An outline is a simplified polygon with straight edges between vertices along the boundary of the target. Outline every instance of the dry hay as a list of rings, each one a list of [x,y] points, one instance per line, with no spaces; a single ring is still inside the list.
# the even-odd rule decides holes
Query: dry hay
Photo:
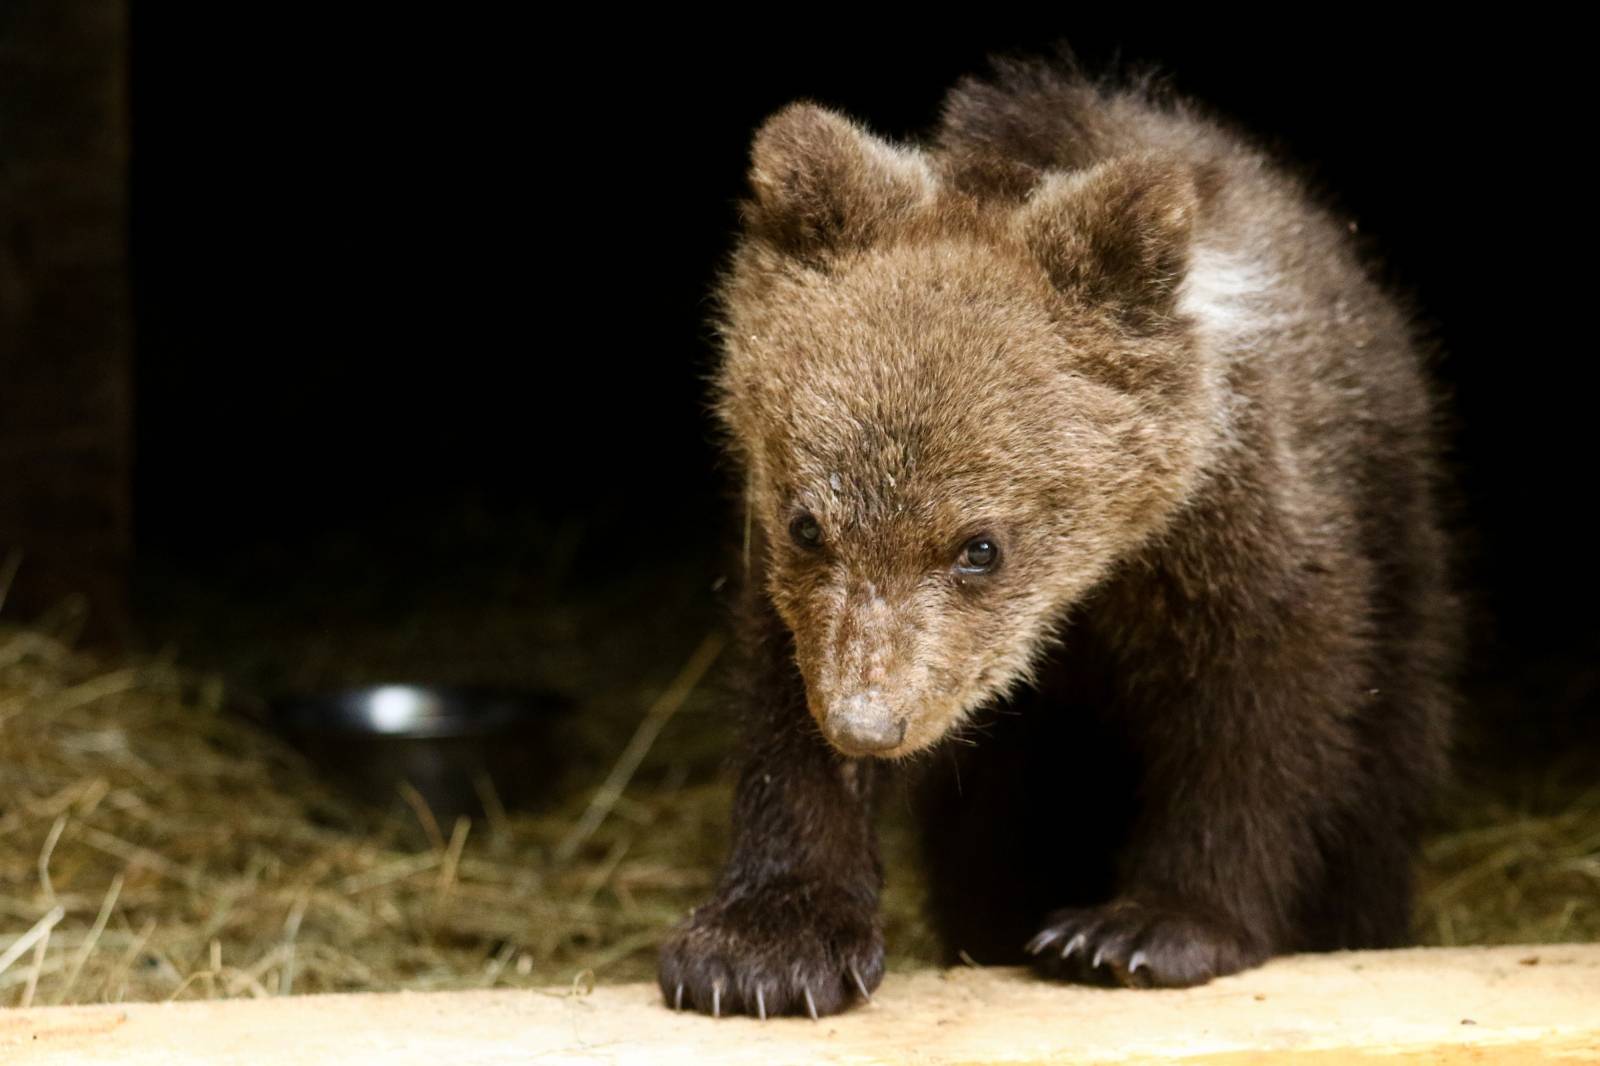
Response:
[[[0,1003],[56,1003],[279,994],[293,992],[542,985],[571,980],[584,970],[637,977],[647,972],[659,932],[705,891],[726,831],[718,786],[684,786],[671,803],[651,807],[622,797],[566,863],[552,856],[579,816],[587,796],[545,817],[506,817],[486,826],[462,820],[430,840],[413,819],[373,820],[316,782],[300,759],[274,739],[223,710],[223,691],[160,661],[110,668],[41,632],[0,627],[0,960]]]
[[[105,662],[73,650],[48,628],[0,627],[0,1005],[270,995],[297,992],[527,986],[649,978],[660,933],[706,892],[726,841],[727,785],[668,778],[579,791],[565,806],[539,816],[502,816],[419,832],[430,821],[424,809],[374,819],[324,787],[290,749],[225,710],[223,688],[162,661]],[[1556,809],[1534,813],[1476,795],[1457,806],[1457,829],[1433,838],[1427,850],[1421,934],[1434,943],[1600,939],[1600,793],[1591,792]],[[934,942],[918,916],[919,891],[905,827],[891,824],[885,840],[891,887],[885,910],[896,969],[931,963]],[[598,786],[608,777],[604,764],[590,778]],[[611,786],[628,783],[613,765]]]
[[[1545,765],[1496,790],[1459,788],[1448,806],[1457,825],[1430,837],[1424,846],[1418,933],[1421,942],[1440,945],[1581,942],[1600,941],[1600,789],[1591,753],[1576,754],[1566,774]]]

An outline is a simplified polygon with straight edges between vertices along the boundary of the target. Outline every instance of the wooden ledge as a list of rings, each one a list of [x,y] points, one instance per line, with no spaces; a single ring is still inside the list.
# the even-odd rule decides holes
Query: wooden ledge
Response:
[[[1600,1062],[1600,944],[1350,953],[1279,959],[1255,971],[1186,991],[1101,990],[1045,983],[1014,969],[969,969],[890,976],[872,1006],[821,1021],[716,1019],[667,1011],[653,985],[603,986],[584,996],[563,990],[377,994],[0,1011],[0,1061],[10,1066],[115,1062],[125,1066],[211,1064],[398,1064],[428,1066],[504,1063],[576,1064],[849,1063],[912,1062],[922,1064],[1149,1062],[1330,1064],[1369,1058],[1389,1064]]]

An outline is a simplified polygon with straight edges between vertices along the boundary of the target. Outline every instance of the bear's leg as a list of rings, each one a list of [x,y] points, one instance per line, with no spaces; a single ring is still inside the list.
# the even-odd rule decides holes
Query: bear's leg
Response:
[[[1410,813],[1384,803],[1381,809],[1366,808],[1335,820],[1324,835],[1324,877],[1320,885],[1307,892],[1302,911],[1303,947],[1310,950],[1332,950],[1397,947],[1409,940],[1416,834],[1393,830],[1416,822]],[[1383,787],[1374,783],[1371,790],[1382,797]]]
[[[803,687],[783,631],[769,618],[750,694],[745,745],[734,804],[732,853],[713,896],[675,929],[661,950],[659,982],[669,1006],[714,1014],[739,1013],[755,1016],[835,1013],[870,993],[882,979],[884,947],[876,912],[882,879],[870,813],[875,762],[845,759],[826,744],[806,709]]]
[[[1305,901],[1339,886],[1328,885],[1324,846],[1330,826],[1354,814],[1367,838],[1387,843],[1392,830],[1362,813],[1360,791],[1372,783],[1359,769],[1371,756],[1357,723],[1366,712],[1365,643],[1326,618],[1288,613],[1201,638],[1169,617],[1171,646],[1146,629],[1138,656],[1124,661],[1125,688],[1119,711],[1127,716],[1143,767],[1137,820],[1119,870],[1117,895],[1107,904],[1056,911],[1028,947],[1043,969],[1057,975],[1138,986],[1191,986],[1257,964],[1272,954],[1305,945]],[[1195,609],[1182,612],[1199,623],[1217,614]],[[1405,900],[1383,901],[1385,912],[1407,905]],[[1317,603],[1317,597],[1305,596],[1279,602]]]
[[[1390,679],[1374,702],[1356,723],[1365,757],[1360,768],[1361,780],[1319,836],[1326,871],[1319,887],[1309,888],[1303,905],[1303,946],[1314,951],[1397,947],[1409,941],[1411,932],[1414,868],[1423,822],[1435,789],[1444,776],[1444,756],[1448,743],[1449,697],[1440,676],[1446,668],[1430,645],[1431,633],[1419,625],[1420,639],[1392,642],[1397,652],[1385,655],[1384,676]]]
[[[949,743],[919,767],[918,796],[931,919],[943,938],[948,965],[960,964],[963,956],[984,965],[1022,965],[1028,961],[1023,944],[1038,930],[1038,918],[1053,908],[1101,902],[1113,892],[1113,863],[1127,839],[1138,769],[1119,734],[1085,701],[1086,681],[1058,656],[1041,665],[1039,689],[1023,690],[973,720],[974,744]],[[1070,845],[1062,846],[1062,826],[1071,825]]]

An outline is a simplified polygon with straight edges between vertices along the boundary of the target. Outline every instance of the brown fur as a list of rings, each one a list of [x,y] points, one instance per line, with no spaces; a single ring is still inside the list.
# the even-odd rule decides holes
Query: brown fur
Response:
[[[745,478],[752,542],[745,625],[753,666],[733,854],[716,894],[663,947],[661,984],[669,1000],[707,1011],[838,1011],[882,975],[870,795],[891,761],[916,763],[927,813],[936,908],[952,944],[988,963],[1020,959],[1023,938],[1045,972],[1140,985],[1193,985],[1286,950],[1387,945],[1405,938],[1416,824],[1444,764],[1455,631],[1436,516],[1434,417],[1405,316],[1362,271],[1341,228],[1250,146],[1187,106],[1142,89],[1109,89],[1045,64],[1016,63],[954,89],[927,147],[893,147],[825,109],[793,104],[756,135],[743,237],[722,285],[718,410]],[[974,537],[999,544],[999,563],[985,573],[963,565]]]

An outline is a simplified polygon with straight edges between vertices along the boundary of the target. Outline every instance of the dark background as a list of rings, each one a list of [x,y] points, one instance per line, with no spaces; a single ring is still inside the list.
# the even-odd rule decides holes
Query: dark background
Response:
[[[140,4],[131,17],[131,274],[135,336],[134,540],[139,613],[170,615],[173,584],[312,570],[329,599],[347,591],[319,544],[361,543],[364,572],[386,574],[392,589],[446,580],[462,560],[431,533],[473,515],[474,553],[528,570],[558,564],[579,576],[562,595],[580,595],[585,582],[627,581],[641,600],[686,570],[709,585],[732,524],[704,406],[710,277],[728,246],[750,132],[768,112],[801,95],[841,108],[884,134],[906,138],[932,123],[944,88],[995,52],[1042,50],[1065,38],[1090,65],[1148,61],[1308,171],[1380,254],[1385,275],[1412,296],[1442,353],[1437,369],[1457,422],[1451,458],[1461,487],[1462,582],[1477,605],[1472,707],[1507,737],[1555,746],[1595,734],[1600,638],[1590,525],[1592,365],[1586,270],[1570,268],[1592,182],[1562,27],[1253,26],[1061,17],[1027,24],[978,19],[876,31],[821,18],[783,29],[474,17],[437,8],[424,15],[268,7],[196,11]]]

